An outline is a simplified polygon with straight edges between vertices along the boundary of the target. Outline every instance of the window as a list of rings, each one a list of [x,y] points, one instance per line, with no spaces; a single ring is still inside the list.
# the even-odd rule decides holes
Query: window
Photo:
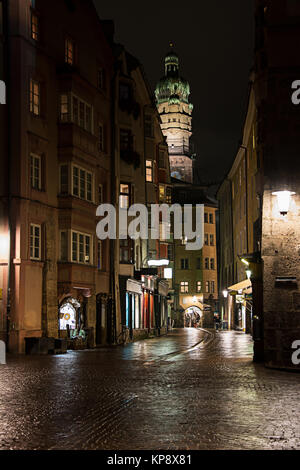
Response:
[[[128,209],[130,206],[130,185],[128,184],[121,184],[120,187],[120,208],[123,209]]]
[[[121,128],[120,133],[120,152],[126,152],[132,149],[133,145],[133,138],[131,132],[127,130],[122,130]]]
[[[63,261],[68,261],[68,232],[66,231],[61,231],[60,236],[60,260]]]
[[[30,227],[30,259],[33,260],[40,260],[41,258],[41,226],[39,225],[31,224]]]
[[[91,253],[91,243],[92,237],[89,235],[73,231],[72,232],[72,262],[87,264],[92,264]]]
[[[41,176],[41,157],[33,154],[31,154],[30,158],[31,164],[30,162],[31,187],[32,189],[41,190],[42,185]]]
[[[166,194],[166,203],[168,204],[172,204],[172,189],[169,187],[167,187]]]
[[[63,122],[68,122],[70,121],[69,104],[69,98],[67,94],[62,94],[60,97],[60,121]]]
[[[159,185],[159,200],[160,202],[164,202],[165,198],[165,186],[161,185]]]
[[[209,281],[206,281],[205,286],[205,292],[208,293],[210,292],[209,286],[210,288]]]
[[[98,270],[102,270],[103,269],[102,260],[102,242],[100,241],[98,241],[97,246],[97,268]]]
[[[212,224],[214,223],[214,218],[212,213],[210,213],[209,216],[209,223]]]
[[[64,164],[60,166],[60,194],[68,194],[69,190],[69,186],[68,182],[69,178],[69,168],[67,164]]]
[[[119,88],[119,100],[120,102],[129,101],[131,97],[131,88],[129,84],[124,83],[120,83]]]
[[[188,270],[189,268],[189,259],[181,259],[181,270]]]
[[[214,246],[214,236],[212,233],[210,236],[210,245],[213,246]]]
[[[93,107],[71,93],[71,94],[63,93],[60,97],[60,122],[72,122],[81,127],[87,131],[91,133],[93,132]]]
[[[39,39],[39,18],[37,14],[33,11],[31,11],[31,38],[36,41],[40,40]]]
[[[197,258],[196,263],[196,269],[199,270],[201,269],[201,258]]]
[[[159,168],[166,168],[166,162],[165,155],[163,151],[160,151],[159,154]]]
[[[168,259],[169,261],[173,261],[174,252],[173,247],[173,246],[169,244],[168,247]]]
[[[205,258],[205,269],[208,270],[209,268],[209,258]]]
[[[207,234],[205,234],[205,245],[209,245],[209,237],[208,239],[209,235]]]
[[[98,187],[98,203],[101,204],[103,203],[103,187],[104,186],[100,185]]]
[[[151,160],[146,160],[146,181],[152,183],[153,181],[153,161]]]
[[[211,281],[211,293],[214,294],[215,292],[215,281]]]
[[[83,169],[76,166],[72,166],[72,195],[81,199],[91,202],[93,201],[93,178],[91,173]]]
[[[152,138],[154,137],[153,130],[153,119],[151,115],[146,115],[145,118],[145,137]]]
[[[98,129],[98,150],[101,152],[105,151],[104,150],[104,134],[103,125],[101,124],[99,124]]]
[[[36,116],[40,116],[40,83],[32,79],[30,79],[30,112]]]
[[[197,286],[197,293],[201,293],[202,287],[202,282],[201,281],[197,281],[196,288]]]
[[[132,246],[131,245],[131,241],[130,239],[126,239],[124,240],[120,240],[120,262],[123,263],[129,263],[132,261],[131,250]]]
[[[188,293],[189,291],[189,283],[185,281],[184,281],[180,283],[180,292],[183,293]]]
[[[97,72],[97,87],[102,90],[104,90],[106,87],[106,81],[105,70],[103,68],[99,68]]]
[[[213,270],[215,269],[215,262],[214,258],[211,258],[210,261],[210,269]]]
[[[205,213],[204,216],[204,222],[207,223],[208,223],[208,213]]]
[[[68,38],[66,38],[65,43],[65,62],[69,65],[74,65],[75,57],[75,47],[74,42],[72,39]]]

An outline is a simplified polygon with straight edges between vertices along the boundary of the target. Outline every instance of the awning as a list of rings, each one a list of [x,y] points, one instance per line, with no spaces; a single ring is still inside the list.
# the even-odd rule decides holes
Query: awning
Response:
[[[241,282],[229,287],[228,286],[228,291],[236,291],[238,292],[242,290],[243,291],[248,289],[252,287],[251,280],[245,279],[247,280],[241,281]]]

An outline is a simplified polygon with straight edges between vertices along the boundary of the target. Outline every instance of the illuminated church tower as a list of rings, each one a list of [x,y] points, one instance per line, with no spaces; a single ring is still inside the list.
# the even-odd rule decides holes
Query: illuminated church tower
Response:
[[[189,183],[193,183],[193,161],[190,150],[190,138],[192,134],[192,115],[193,105],[189,102],[190,88],[189,83],[179,75],[179,60],[178,56],[173,49],[173,44],[170,44],[171,48],[170,52],[165,56],[165,75],[158,83],[155,92],[158,111],[161,117],[162,123],[161,125],[162,131],[167,140],[169,150],[171,174],[173,177]]]

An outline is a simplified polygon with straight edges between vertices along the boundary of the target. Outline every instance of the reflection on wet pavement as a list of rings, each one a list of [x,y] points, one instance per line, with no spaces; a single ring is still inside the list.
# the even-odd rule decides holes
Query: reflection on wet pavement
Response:
[[[252,362],[252,342],[249,336],[235,332],[219,332],[212,342],[209,333],[194,329],[174,330],[168,337],[142,341],[123,347],[69,353],[62,356],[32,357],[9,357],[7,366],[0,366],[0,449],[263,449],[285,449],[300,448],[299,408],[298,404],[300,379],[298,374],[269,370]]]

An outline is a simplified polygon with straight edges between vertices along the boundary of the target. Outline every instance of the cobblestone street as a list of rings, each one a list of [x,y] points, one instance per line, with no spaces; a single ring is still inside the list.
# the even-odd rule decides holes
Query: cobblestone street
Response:
[[[299,402],[300,378],[298,374],[270,370],[252,363],[252,344],[250,336],[235,332],[221,332],[216,334],[192,329],[174,331],[167,337],[152,339],[121,347],[79,352],[70,352],[66,355],[41,357],[8,357],[8,365],[0,367],[0,449],[108,449],[112,450],[139,449],[300,449],[300,419]]]

